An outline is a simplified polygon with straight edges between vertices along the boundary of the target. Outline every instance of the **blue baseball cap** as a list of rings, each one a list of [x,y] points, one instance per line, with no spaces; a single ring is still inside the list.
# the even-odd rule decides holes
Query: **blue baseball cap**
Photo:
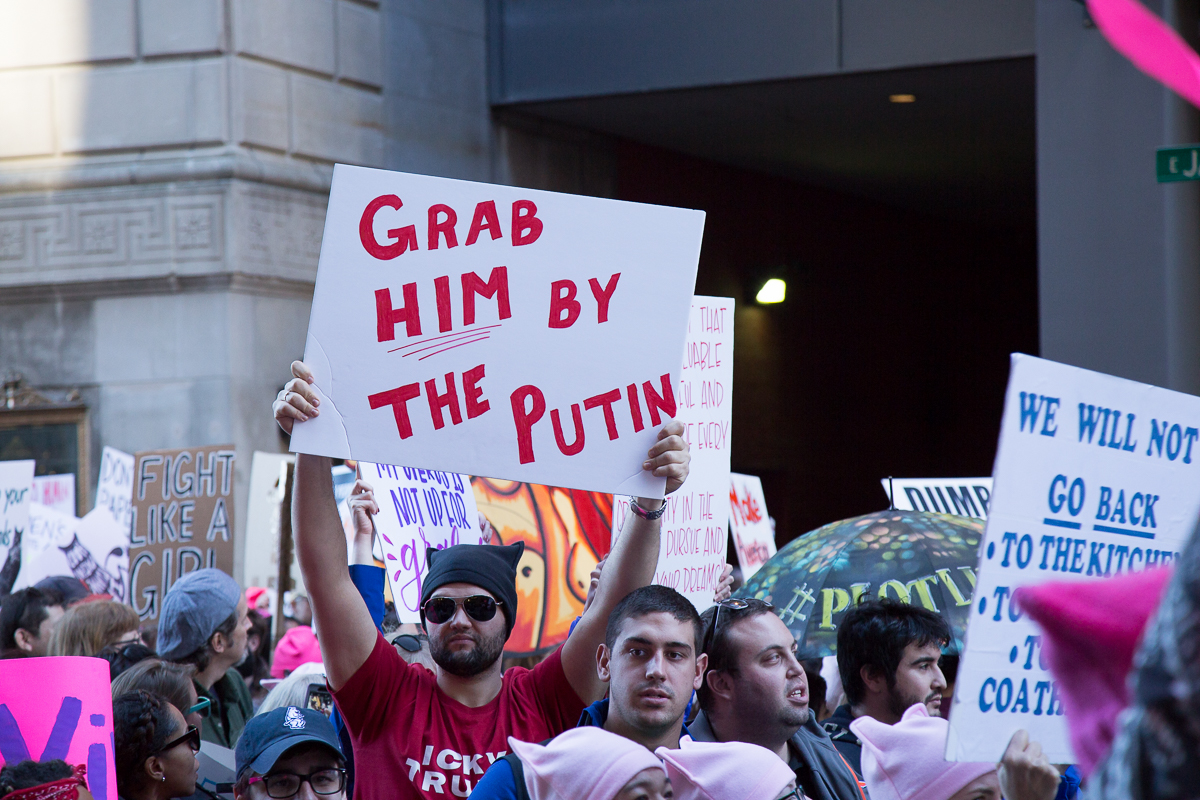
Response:
[[[340,758],[344,758],[337,735],[331,722],[321,712],[311,709],[289,706],[275,709],[251,718],[246,724],[235,748],[236,773],[238,781],[251,771],[260,775],[267,774],[284,753],[297,745],[309,742],[324,744],[334,751]]]
[[[240,587],[231,577],[214,568],[204,568],[186,574],[173,584],[163,600],[158,622],[157,654],[164,660],[173,661],[187,657],[205,645],[219,626],[235,612],[242,595]]]

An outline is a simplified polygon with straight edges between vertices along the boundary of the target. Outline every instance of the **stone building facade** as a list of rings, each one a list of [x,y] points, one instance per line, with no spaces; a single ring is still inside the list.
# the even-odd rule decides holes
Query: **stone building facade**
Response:
[[[238,536],[244,536],[245,494],[253,451],[284,449],[267,411],[292,359],[302,356],[332,166],[339,162],[481,180],[504,179],[508,171],[488,111],[486,93],[485,3],[478,0],[5,0],[0,3],[0,369],[15,392],[80,403],[87,408],[78,474],[79,511],[90,510],[102,444],[136,450],[232,442],[237,447]]]

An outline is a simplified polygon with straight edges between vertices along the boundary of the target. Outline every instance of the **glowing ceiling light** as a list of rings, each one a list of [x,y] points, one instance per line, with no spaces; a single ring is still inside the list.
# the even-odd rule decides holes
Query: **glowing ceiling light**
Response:
[[[773,278],[766,281],[756,296],[756,301],[761,304],[771,304],[780,303],[785,300],[786,292],[786,284],[783,279]]]
[[[916,99],[915,95],[911,94],[891,94],[889,97],[890,102],[899,104],[910,103],[914,103]]]

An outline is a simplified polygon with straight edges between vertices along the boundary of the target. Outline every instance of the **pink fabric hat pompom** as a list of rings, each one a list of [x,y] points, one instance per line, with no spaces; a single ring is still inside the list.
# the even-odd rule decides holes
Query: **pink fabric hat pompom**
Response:
[[[1086,778],[1111,749],[1118,714],[1130,704],[1128,678],[1142,633],[1159,602],[1173,572],[1167,567],[1098,580],[1050,583],[1019,588],[1013,599],[1044,631],[1042,648],[1046,663],[1059,685],[1073,750],[1082,773]]]

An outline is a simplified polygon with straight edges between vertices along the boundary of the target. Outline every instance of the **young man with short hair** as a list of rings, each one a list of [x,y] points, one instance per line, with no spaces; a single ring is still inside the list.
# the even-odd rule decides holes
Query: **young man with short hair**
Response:
[[[349,577],[345,536],[334,499],[329,458],[297,454],[292,513],[297,556],[314,611],[327,677],[355,748],[355,791],[360,800],[414,796],[431,800],[468,794],[491,764],[508,752],[507,736],[539,742],[572,726],[586,705],[602,697],[604,685],[596,674],[595,655],[603,641],[609,612],[631,590],[651,583],[659,549],[660,521],[664,500],[635,498],[627,526],[616,539],[594,600],[564,644],[535,668],[501,670],[501,651],[517,617],[516,573],[523,546],[461,545],[431,552],[429,570],[422,582],[421,607],[436,672],[406,663],[376,630],[365,603]],[[690,458],[681,423],[669,422],[639,467],[666,479],[667,493],[678,488],[686,477]],[[274,402],[275,419],[286,432],[321,412],[309,369],[301,362],[292,363],[293,376]]]
[[[0,609],[0,657],[45,656],[53,628],[65,612],[65,603],[58,593],[33,587],[28,587],[4,597]]]
[[[938,716],[946,683],[939,666],[942,650],[952,638],[949,626],[941,616],[924,608],[888,598],[881,600],[864,600],[847,612],[839,626],[837,636],[837,660],[847,702],[823,723],[835,746],[861,777],[861,743],[849,726],[854,719],[867,716],[888,724],[898,723],[909,706],[923,703],[931,716]]]
[[[233,789],[236,800],[265,800],[270,797],[279,800],[346,800],[346,763],[332,724],[321,712],[307,708],[281,707],[255,717],[248,722],[237,744],[235,755],[236,782]]]
[[[800,791],[813,800],[862,800],[863,796],[858,780],[810,712],[807,679],[802,665],[796,658],[796,638],[766,602],[754,599],[734,599],[721,602],[704,613],[704,652],[708,657],[707,672],[698,693],[702,710],[689,727],[694,740],[715,742],[738,741],[759,745],[777,754],[794,771]]]
[[[678,748],[680,737],[688,732],[683,719],[693,691],[699,687],[707,659],[699,653],[702,623],[692,603],[669,586],[650,585],[634,590],[617,604],[608,618],[605,639],[596,652],[596,674],[608,687],[608,696],[585,709],[578,726],[596,726],[639,743],[653,752],[657,747]],[[510,754],[496,763],[481,780],[472,795],[473,800],[526,800],[522,762]]]
[[[199,698],[211,700],[211,709],[201,728],[201,739],[231,749],[254,712],[252,699],[244,680],[234,666],[245,657],[250,625],[247,602],[237,582],[218,569],[206,568],[188,573],[174,583],[164,598],[159,616],[156,646],[159,657],[166,661],[192,665],[196,671],[193,680]]]

